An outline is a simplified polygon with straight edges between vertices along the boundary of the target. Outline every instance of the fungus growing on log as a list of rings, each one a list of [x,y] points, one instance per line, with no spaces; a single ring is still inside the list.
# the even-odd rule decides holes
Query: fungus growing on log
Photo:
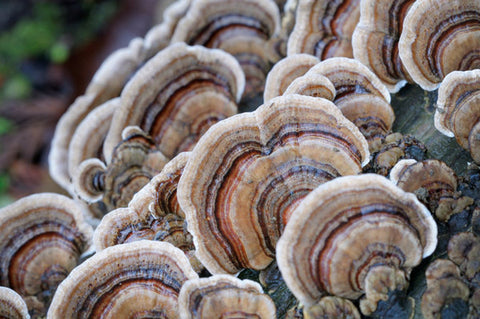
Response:
[[[297,78],[303,75],[312,67],[320,61],[318,58],[308,54],[295,54],[286,57],[275,64],[267,75],[263,97],[265,102],[266,102],[275,97],[282,95],[290,84]]]
[[[402,290],[406,288],[410,272],[424,258],[433,253],[437,243],[437,226],[430,213],[416,198],[413,194],[406,193],[382,176],[373,174],[340,177],[321,185],[304,198],[294,211],[277,245],[277,262],[285,282],[298,299],[306,306],[310,306],[319,301],[322,296],[329,294],[348,299],[356,299],[366,294],[360,303],[361,313],[368,315],[375,311],[379,300],[387,300],[389,291]]]
[[[121,141],[121,133],[126,126],[139,126],[146,134],[150,135],[160,151],[168,158],[172,158],[180,152],[190,150],[201,135],[213,124],[225,118],[237,113],[237,102],[240,98],[244,87],[244,76],[240,66],[233,56],[220,50],[209,49],[199,46],[190,47],[183,43],[176,43],[164,49],[148,61],[134,76],[122,92],[121,99],[121,106],[116,110],[104,144],[104,154],[108,163],[114,147]]]
[[[270,319],[276,318],[276,312],[275,305],[272,300],[268,295],[263,293],[261,286],[257,283],[250,280],[241,280],[235,277],[227,275],[215,275],[208,278],[200,278],[190,280],[184,283],[180,292],[179,301],[180,317],[184,319],[221,318],[247,318]]]
[[[48,319],[61,318],[126,318],[145,317],[178,318],[178,295],[184,282],[198,277],[191,267],[182,251],[167,243],[144,240],[110,247],[96,254],[74,269],[70,274],[58,287],[47,315]]]
[[[80,206],[72,200],[64,196],[51,193],[42,193],[25,197],[5,207],[0,210],[0,285],[13,289],[26,301],[31,316],[44,316],[53,295],[58,285],[79,262],[80,256],[89,248],[93,229],[84,220]]]
[[[480,69],[469,71],[455,71],[448,74],[442,82],[438,91],[437,107],[435,115],[435,126],[441,133],[450,137],[455,137],[460,146],[469,151],[474,161],[480,164]]]
[[[277,55],[269,52],[269,42],[280,30],[280,11],[274,0],[197,0],[192,3],[184,18],[180,21],[172,38],[172,42],[184,42],[190,45],[200,45],[210,48],[218,48],[233,55],[238,60],[245,74],[246,82],[244,97],[250,97],[262,92],[265,84],[265,78],[270,68],[272,57]]]
[[[403,28],[398,45],[400,57],[408,73],[414,81],[424,89],[429,91],[437,89],[444,78],[451,72],[457,70],[463,71],[480,68],[480,2],[476,0],[458,0],[448,1],[426,0],[417,0],[411,5],[403,22]]]
[[[0,287],[0,318],[11,319],[30,319],[30,315],[29,315],[27,306],[25,302],[20,295],[13,290],[9,288],[5,287]]]
[[[123,141],[114,149],[111,161],[107,164],[96,158],[89,159],[82,162],[73,180],[74,184],[74,188],[79,197],[88,203],[93,203],[101,200],[105,206],[105,213],[119,207],[125,207],[139,190],[152,179],[151,178],[159,173],[168,160],[158,149],[153,140],[140,129],[137,127],[127,127],[123,132]]]
[[[403,21],[408,10],[415,0],[388,0],[384,1],[368,0],[360,1],[360,19],[352,36],[352,40],[353,54],[356,59],[371,69],[387,87],[391,93],[397,93],[407,82],[412,82],[400,58],[398,51],[398,43],[403,27]]]
[[[353,124],[344,117],[335,105],[327,100],[292,94],[273,98],[254,112],[240,114],[213,125],[195,147],[180,179],[177,196],[181,207],[185,212],[189,231],[193,235],[198,258],[211,273],[235,273],[244,268],[263,269],[270,263],[274,256],[276,243],[293,210],[309,192],[320,184],[339,176],[357,174],[369,160],[368,146],[363,136]]]
[[[288,40],[287,47],[287,55],[299,53],[307,53],[316,56],[322,60],[333,57],[347,57],[352,58],[353,54],[351,41],[353,32],[358,22],[360,14],[360,0],[342,0],[338,1],[316,0],[300,0],[296,12],[295,26]]]

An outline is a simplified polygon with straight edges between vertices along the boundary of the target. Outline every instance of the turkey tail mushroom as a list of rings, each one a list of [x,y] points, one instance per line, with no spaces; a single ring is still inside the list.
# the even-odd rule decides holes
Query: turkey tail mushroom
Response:
[[[424,89],[429,91],[437,89],[444,78],[451,72],[457,70],[463,71],[480,68],[480,2],[476,0],[456,0],[448,1],[426,0],[417,0],[410,7],[403,23],[403,28],[398,45],[400,57],[408,73],[414,81]]]
[[[235,56],[244,71],[246,79],[244,98],[250,98],[262,92],[265,84],[265,77],[270,68],[271,57],[278,55],[268,52],[269,42],[280,30],[280,11],[274,0],[238,0],[234,1],[224,0],[198,0],[193,2],[186,15],[179,23],[172,38],[172,42],[184,42],[190,45],[200,45],[210,48],[216,48],[221,49]]]
[[[198,258],[211,273],[235,273],[244,268],[263,269],[272,261],[275,253],[275,245],[294,208],[308,192],[320,184],[339,176],[359,173],[370,158],[366,141],[356,127],[341,114],[337,107],[327,100],[292,94],[275,98],[258,108],[255,112],[239,114],[216,124],[202,137],[192,153],[178,184],[178,201],[186,216],[189,231],[193,235]]]
[[[82,210],[73,200],[61,195],[50,193],[43,193],[28,196],[0,209],[0,285],[13,289],[25,300],[32,316],[44,316],[53,295],[58,285],[79,262],[81,255],[89,249],[92,235],[92,228],[84,220]]]
[[[317,56],[321,61],[331,57],[347,57],[352,58],[353,54],[351,40],[354,29],[358,22],[360,14],[360,0],[342,0],[338,1],[320,0],[299,0],[296,16],[294,28],[288,39],[287,48],[287,56],[298,53],[308,53]]]
[[[469,151],[474,161],[480,164],[480,70],[472,70],[470,71],[454,71],[447,75],[441,84],[438,92],[437,107],[435,115],[435,126],[441,133],[450,137],[454,136],[459,144],[465,149]]]
[[[403,27],[403,21],[408,10],[415,0],[388,0],[384,1],[368,0],[362,0],[360,3],[360,20],[353,33],[352,38],[353,54],[356,59],[371,69],[387,87],[391,93],[397,93],[407,82],[412,82],[400,58],[398,50],[398,43]]]
[[[197,278],[197,274],[193,270],[182,251],[167,243],[143,240],[126,244],[109,247],[93,256],[74,269],[70,274],[58,287],[47,315],[47,319],[66,318],[134,318],[143,317],[178,318],[178,297],[181,287],[187,280]]]
[[[350,299],[356,299],[366,294],[359,304],[363,314],[370,315],[376,308],[379,300],[386,300],[388,291],[405,289],[410,272],[424,258],[432,254],[437,244],[437,226],[430,213],[416,198],[413,194],[406,193],[382,176],[373,174],[340,177],[321,185],[304,198],[292,214],[291,218],[277,244],[277,262],[285,282],[298,299],[306,306],[311,306],[327,294]]]
[[[166,157],[171,158],[180,152],[189,150],[203,133],[214,123],[237,113],[237,102],[242,94],[245,81],[242,70],[234,57],[220,50],[210,49],[199,46],[190,47],[183,43],[176,43],[161,51],[147,62],[134,76],[122,92],[121,99],[121,106],[116,110],[104,144],[104,154],[108,163],[114,147],[121,141],[121,133],[126,126],[138,126],[147,134],[151,136],[158,148]]]

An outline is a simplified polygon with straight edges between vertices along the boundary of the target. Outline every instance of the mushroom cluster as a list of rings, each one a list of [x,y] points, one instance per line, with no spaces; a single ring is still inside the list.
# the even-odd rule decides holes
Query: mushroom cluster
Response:
[[[437,244],[437,226],[430,213],[416,198],[413,194],[406,193],[385,178],[374,174],[339,177],[316,188],[298,205],[277,244],[277,261],[283,277],[290,289],[303,304],[311,306],[318,302],[323,295],[330,294],[345,298],[356,299],[366,294],[360,303],[362,313],[368,315],[375,311],[380,300],[387,300],[390,291],[407,289],[410,271],[424,258],[432,254]]]
[[[442,82],[438,91],[437,107],[435,115],[435,127],[442,133],[450,137],[454,136],[459,144],[464,148],[469,151],[475,161],[480,164],[480,69],[469,71],[457,71],[449,73]]]
[[[220,122],[210,128],[193,150],[178,185],[178,201],[185,212],[189,231],[193,236],[198,258],[211,273],[235,273],[244,268],[263,269],[271,262],[275,254],[275,246],[294,209],[309,192],[320,184],[340,176],[358,174],[369,159],[368,147],[365,139],[354,125],[344,117],[334,104],[326,100],[294,94],[290,94],[271,99],[253,112],[240,114]]]
[[[84,220],[81,207],[72,200],[64,196],[51,193],[44,193],[27,196],[0,210],[0,286],[11,288],[25,300],[29,313],[35,317],[45,315],[57,287],[80,262],[80,258],[90,247],[92,235],[92,228]]]
[[[479,69],[480,28],[479,1],[387,0],[383,1],[361,0],[178,0],[165,10],[163,22],[109,57],[94,76],[84,95],[77,99],[58,124],[49,158],[50,174],[74,199],[54,194],[33,195],[0,210],[0,284],[17,292],[0,287],[0,315],[58,318],[214,318],[282,318],[286,306],[272,296],[283,286],[306,318],[337,318],[388,317],[399,303],[412,316],[414,308],[408,288],[416,266],[429,262],[439,242],[433,211],[443,229],[455,214],[475,202],[462,194],[455,172],[438,160],[412,161],[409,152],[426,154],[425,147],[415,138],[392,132],[395,116],[390,97],[409,81],[431,91],[440,85],[435,124],[441,132],[452,136],[480,162],[480,82]],[[437,260],[426,270],[427,287],[422,300],[422,312],[428,319],[458,308],[473,318],[480,313],[480,235],[469,231],[455,234],[448,243],[448,260]],[[271,279],[283,283],[270,290]]]

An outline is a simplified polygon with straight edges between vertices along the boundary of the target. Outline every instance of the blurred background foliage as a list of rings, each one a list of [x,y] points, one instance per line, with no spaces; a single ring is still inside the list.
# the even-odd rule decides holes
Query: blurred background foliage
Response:
[[[0,31],[0,77],[0,99],[14,99],[25,98],[30,95],[35,84],[35,80],[30,73],[34,72],[35,64],[64,63],[67,59],[72,49],[85,43],[101,29],[115,11],[118,1],[114,0],[93,1],[89,0],[64,1],[0,1]]]
[[[74,90],[68,74],[63,69],[74,51],[86,45],[103,30],[118,10],[121,0],[19,0],[11,1],[1,0],[0,5],[0,184],[0,208],[14,199],[7,193],[13,180],[22,180],[19,184],[28,185],[31,180],[25,176],[36,177],[48,174],[41,174],[26,162],[38,164],[40,160],[44,162],[55,123],[71,102]],[[19,176],[11,177],[16,169]],[[22,192],[17,192],[16,197],[23,196]],[[38,134],[31,138],[28,134]],[[23,162],[17,160],[23,157]]]

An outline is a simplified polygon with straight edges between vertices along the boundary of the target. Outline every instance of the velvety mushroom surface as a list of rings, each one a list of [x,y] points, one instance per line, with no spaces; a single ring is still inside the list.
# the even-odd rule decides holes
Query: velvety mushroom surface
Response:
[[[388,291],[406,288],[406,281],[412,268],[419,264],[423,258],[429,256],[434,251],[437,241],[437,227],[429,211],[416,198],[413,194],[406,193],[382,176],[373,174],[341,177],[321,185],[310,193],[296,208],[277,245],[277,262],[283,277],[289,288],[304,305],[311,306],[327,293],[345,298],[356,299],[365,294],[360,304],[362,312],[367,315],[376,309],[377,302],[382,299],[386,300]]]
[[[203,133],[213,124],[225,118],[237,113],[237,102],[242,94],[245,81],[242,70],[234,57],[220,50],[209,49],[199,46],[190,47],[183,43],[177,43],[167,47],[152,58],[136,73],[122,92],[121,99],[121,107],[116,110],[104,146],[104,154],[108,163],[114,147],[121,141],[121,133],[126,126],[138,126],[146,133],[151,136],[158,148],[166,157],[171,158],[179,152],[189,150]]]
[[[184,283],[180,292],[179,299],[179,308],[180,318],[186,319],[203,318],[247,318],[270,319],[276,318],[276,312],[275,305],[272,300],[268,295],[263,293],[261,286],[257,283],[250,280],[241,280],[233,276],[225,275],[215,275],[208,278],[193,279]]]
[[[265,77],[270,68],[270,62],[272,55],[268,49],[270,39],[280,31],[280,14],[277,4],[272,0],[198,0],[193,1],[186,15],[179,23],[172,38],[172,42],[184,42],[190,45],[200,45],[210,48],[216,48],[221,49],[235,56],[244,71],[246,79],[246,85],[244,94],[247,98],[262,92],[265,84]]]
[[[318,58],[309,54],[294,54],[286,57],[276,63],[267,75],[263,97],[265,102],[275,97],[282,95],[290,84],[297,78],[303,75],[312,67],[320,61]]]
[[[373,71],[387,87],[391,93],[399,92],[397,91],[406,84],[407,80],[411,81],[400,58],[398,51],[398,43],[403,27],[403,21],[410,7],[416,0],[388,0],[384,1],[370,0],[364,0],[360,2],[360,19],[352,36],[352,44],[354,57]]]
[[[360,0],[342,0],[338,1],[318,0],[299,0],[296,13],[295,26],[288,40],[287,49],[287,55],[299,53],[307,53],[316,56],[322,60],[332,57],[353,57],[352,44],[351,45],[352,34],[360,16]]]
[[[454,71],[447,75],[441,84],[438,92],[437,107],[435,115],[435,126],[441,133],[451,137],[455,136],[456,140],[464,149],[469,150],[474,160],[480,164],[480,70],[473,70],[471,71]]]
[[[437,88],[448,73],[457,70],[463,71],[480,68],[479,56],[480,52],[480,2],[476,0],[456,0],[448,1],[426,0],[417,0],[410,7],[403,23],[403,28],[398,45],[400,57],[410,77],[425,90],[433,90]]]
[[[30,319],[30,315],[29,315],[27,306],[25,302],[20,295],[19,295],[13,290],[6,287],[0,287],[0,318],[11,319]]]
[[[183,284],[190,279],[198,278],[182,251],[167,243],[145,240],[126,244],[110,247],[96,254],[74,269],[58,288],[48,312],[47,318],[134,318],[139,317],[178,318],[178,295]]]
[[[104,204],[105,213],[119,207],[126,207],[137,191],[150,181],[153,176],[157,175],[168,161],[162,152],[160,152],[151,137],[145,134],[144,131],[136,127],[127,127],[123,133],[123,141],[114,149],[111,161],[108,165],[96,158],[86,160],[82,162],[73,180],[74,184],[74,188],[79,197],[89,203],[100,201]]]
[[[80,257],[89,247],[93,229],[84,221],[80,207],[72,200],[64,196],[51,193],[30,195],[0,209],[0,285],[13,289],[25,300],[32,316],[41,316],[45,314],[52,297],[58,285],[78,263]]]
[[[180,179],[177,195],[179,203],[186,215],[189,231],[193,235],[198,257],[211,273],[234,273],[243,268],[263,269],[271,262],[275,253],[275,245],[294,208],[315,187],[338,176],[357,174],[369,159],[368,147],[365,139],[354,125],[344,117],[335,105],[327,100],[292,94],[274,98],[251,113],[242,113],[212,126],[195,147]]]

